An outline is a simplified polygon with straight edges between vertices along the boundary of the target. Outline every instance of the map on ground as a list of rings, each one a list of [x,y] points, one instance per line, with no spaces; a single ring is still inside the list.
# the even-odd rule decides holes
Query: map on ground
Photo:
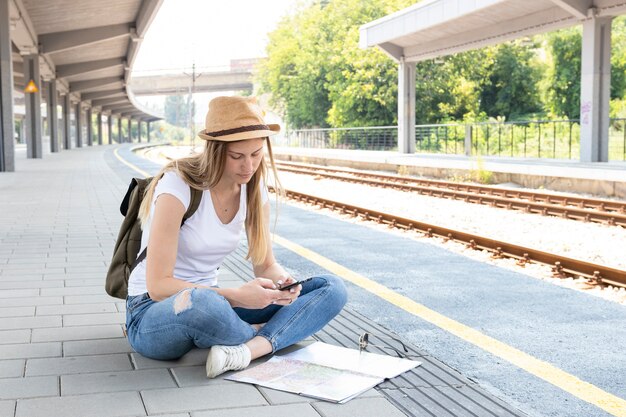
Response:
[[[233,374],[224,378],[229,380],[248,383],[337,403],[343,403],[377,385],[386,379],[395,377],[421,364],[417,361],[355,350],[319,342],[316,342],[299,350],[283,355],[276,355],[266,362],[259,365]]]

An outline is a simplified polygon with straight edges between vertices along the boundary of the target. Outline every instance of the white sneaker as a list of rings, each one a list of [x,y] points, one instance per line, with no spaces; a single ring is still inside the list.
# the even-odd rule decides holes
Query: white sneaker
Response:
[[[249,349],[245,344],[235,346],[214,345],[210,349],[206,363],[207,378],[213,378],[229,370],[240,370],[244,369],[250,364],[251,358],[251,353]]]

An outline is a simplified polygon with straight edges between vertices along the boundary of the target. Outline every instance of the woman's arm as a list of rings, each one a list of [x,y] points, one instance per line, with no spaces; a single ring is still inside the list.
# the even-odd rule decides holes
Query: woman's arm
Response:
[[[185,212],[185,207],[179,199],[169,194],[162,194],[157,197],[151,225],[146,262],[146,284],[150,297],[156,301],[160,301],[186,288],[196,287],[196,285],[174,278],[173,273],[176,259],[180,226]]]
[[[150,297],[157,302],[169,297],[186,288],[207,288],[215,291],[227,299],[233,307],[258,308],[265,307],[273,302],[278,304],[283,296],[276,288],[273,282],[267,279],[259,278],[245,284],[241,288],[228,289],[213,288],[190,283],[173,276],[177,253],[180,226],[185,210],[184,205],[175,197],[169,194],[161,194],[157,199],[151,225],[146,264],[146,284]]]

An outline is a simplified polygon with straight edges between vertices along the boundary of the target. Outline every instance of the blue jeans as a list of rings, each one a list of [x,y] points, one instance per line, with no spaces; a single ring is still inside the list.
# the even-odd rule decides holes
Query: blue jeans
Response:
[[[233,308],[223,296],[210,289],[187,289],[159,302],[152,301],[147,293],[127,298],[126,327],[129,341],[134,350],[146,357],[162,360],[178,359],[194,347],[206,348],[216,345],[238,345],[246,342],[256,336],[262,336],[271,343],[273,352],[303,340],[321,329],[341,311],[347,300],[347,292],[342,280],[333,275],[320,275],[302,285],[300,296],[291,304],[285,306],[271,305],[261,309]],[[267,323],[257,332],[251,324]]]

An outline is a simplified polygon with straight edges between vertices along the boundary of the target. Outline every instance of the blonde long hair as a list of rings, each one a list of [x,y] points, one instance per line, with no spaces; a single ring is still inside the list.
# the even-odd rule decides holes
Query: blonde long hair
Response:
[[[152,180],[147,188],[139,210],[139,218],[143,229],[149,218],[155,188],[158,181],[165,172],[172,171],[177,172],[185,182],[195,189],[206,190],[216,186],[223,175],[229,142],[207,140],[205,149],[200,153],[169,162],[161,170]],[[247,184],[246,191],[247,210],[245,224],[249,247],[247,256],[256,266],[264,261],[268,250],[269,234],[269,227],[264,217],[261,187],[261,182],[268,186],[268,169],[266,161],[263,157],[258,168]],[[273,187],[278,198],[283,195],[283,190],[278,177],[273,156],[270,140],[266,136],[265,141],[273,177]]]

